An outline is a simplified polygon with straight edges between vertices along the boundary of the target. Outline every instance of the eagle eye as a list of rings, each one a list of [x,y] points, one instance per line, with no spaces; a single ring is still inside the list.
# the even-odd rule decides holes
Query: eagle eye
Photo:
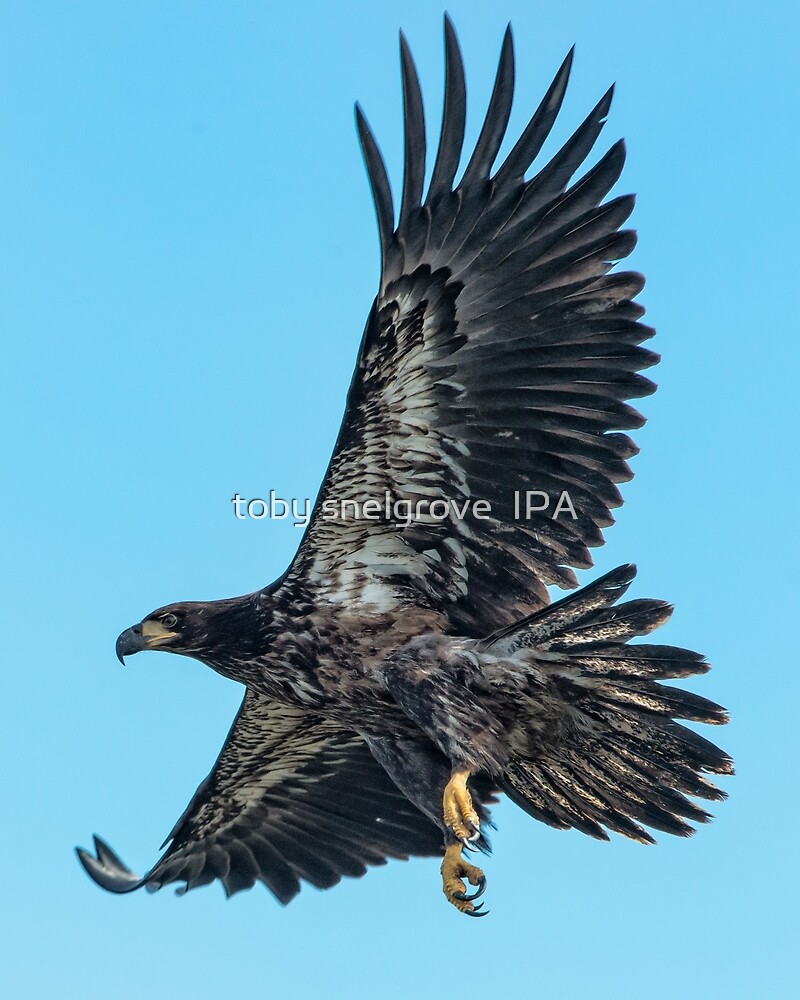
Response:
[[[168,613],[160,617],[161,624],[168,628],[173,628],[177,623],[177,616],[172,613]]]

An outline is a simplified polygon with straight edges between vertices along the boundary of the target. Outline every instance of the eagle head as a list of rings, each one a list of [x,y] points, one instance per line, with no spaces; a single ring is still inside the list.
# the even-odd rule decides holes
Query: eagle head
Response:
[[[202,658],[216,646],[220,639],[228,634],[228,621],[233,610],[232,606],[246,603],[240,599],[224,601],[196,602],[183,602],[171,604],[158,609],[120,634],[116,642],[116,653],[120,662],[124,662],[124,657],[145,650],[162,650]]]

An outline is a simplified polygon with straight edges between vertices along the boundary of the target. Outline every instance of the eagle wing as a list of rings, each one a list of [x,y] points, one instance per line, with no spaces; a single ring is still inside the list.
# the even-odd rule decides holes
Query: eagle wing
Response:
[[[502,165],[492,172],[513,103],[514,61],[511,34],[507,31],[489,108],[475,149],[458,184],[454,185],[465,135],[465,90],[463,64],[452,24],[446,19],[446,91],[441,135],[430,184],[423,202],[426,146],[422,98],[413,59],[401,35],[406,165],[397,227],[382,155],[358,106],[357,125],[377,211],[382,257],[381,287],[368,319],[338,441],[304,541],[283,583],[313,585],[315,598],[340,603],[359,602],[387,610],[411,604],[443,611],[463,631],[480,633],[548,603],[546,585],[577,586],[572,568],[591,566],[588,548],[602,543],[602,529],[613,522],[611,510],[623,502],[616,485],[633,477],[627,461],[638,449],[624,432],[645,422],[625,400],[650,394],[656,386],[636,372],[657,362],[658,356],[638,346],[654,332],[638,321],[644,310],[632,301],[645,283],[639,274],[608,271],[635,246],[635,232],[620,229],[634,207],[632,195],[603,201],[620,175],[626,153],[620,140],[578,180],[573,180],[602,130],[612,97],[609,90],[567,142],[530,180],[524,177],[551,130],[562,103],[571,65],[570,53],[526,128]],[[526,491],[533,507],[548,506],[525,517]]]
[[[120,894],[145,886],[153,891],[170,882],[185,882],[184,891],[220,879],[228,896],[261,880],[284,905],[299,892],[301,879],[319,888],[330,888],[344,876],[360,877],[368,865],[384,865],[388,858],[441,855],[442,832],[399,792],[360,736],[301,710],[274,703],[252,690],[248,690],[217,762],[168,836],[169,848],[152,869],[141,878],[132,873],[100,838],[95,837],[96,856],[79,848],[77,854],[87,873],[103,888]]]

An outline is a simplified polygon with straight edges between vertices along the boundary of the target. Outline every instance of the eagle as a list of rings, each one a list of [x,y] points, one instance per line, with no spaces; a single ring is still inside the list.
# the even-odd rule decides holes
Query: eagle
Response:
[[[623,599],[637,572],[627,564],[579,590],[575,571],[592,566],[589,549],[602,543],[637,449],[628,433],[645,422],[629,402],[656,390],[642,373],[659,359],[642,345],[655,331],[641,322],[643,276],[614,267],[634,249],[636,233],[623,227],[634,207],[633,195],[609,196],[623,169],[625,145],[617,140],[588,170],[583,166],[607,121],[612,87],[556,153],[537,162],[563,103],[573,57],[571,50],[515,144],[498,163],[512,105],[515,55],[508,26],[486,116],[462,173],[466,102],[464,66],[453,24],[445,17],[445,94],[440,136],[427,187],[425,121],[419,79],[407,42],[400,34],[404,129],[404,173],[398,215],[380,149],[358,104],[355,118],[377,216],[381,258],[380,286],[369,313],[333,456],[296,557],[278,581],[243,597],[163,606],[118,636],[117,656],[155,649],[194,658],[245,687],[244,698],[218,759],[169,834],[160,860],[140,878],[97,836],[93,852],[76,849],[84,869],[98,885],[116,894],[180,882],[180,892],[219,880],[228,895],[262,882],[285,905],[305,882],[322,889],[393,859],[440,856],[443,894],[462,914],[481,917],[486,878],[471,851],[487,851],[492,807],[503,794],[536,820],[608,841],[610,831],[649,844],[654,830],[686,837],[711,816],[697,801],[725,798],[709,776],[733,773],[732,758],[683,722],[721,724],[728,720],[720,705],[663,681],[707,672],[704,656],[679,647],[634,641],[666,622],[673,608],[662,600]],[[573,592],[551,604],[549,586]]]

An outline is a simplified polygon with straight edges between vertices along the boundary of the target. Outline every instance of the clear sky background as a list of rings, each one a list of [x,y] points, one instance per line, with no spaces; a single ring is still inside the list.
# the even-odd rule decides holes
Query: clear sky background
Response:
[[[376,226],[353,126],[352,102],[362,101],[399,189],[402,139],[397,29],[405,29],[419,66],[431,134],[439,128],[443,70],[441,10],[429,2],[63,3],[6,0],[0,11],[0,270],[3,340],[3,615],[2,966],[6,996],[33,998],[399,997],[724,998],[795,995],[798,926],[797,597],[798,117],[797,8],[789,3],[451,1],[466,60],[472,142],[486,105],[506,20],[513,21],[519,61],[514,139],[573,41],[578,54],[559,134],[564,139],[613,80],[619,88],[600,148],[625,135],[630,157],[619,191],[637,191],[635,266],[649,276],[642,299],[658,332],[660,393],[642,403],[649,420],[622,511],[585,582],[625,561],[640,564],[634,595],[672,599],[678,608],[662,639],[704,651],[716,666],[695,688],[730,707],[734,722],[717,736],[738,762],[730,800],[692,841],[601,844],[539,825],[507,803],[497,808],[487,921],[463,920],[441,897],[436,860],[396,863],[323,894],[307,887],[285,911],[260,887],[226,902],[218,884],[177,899],[171,891],[113,898],[89,882],[72,853],[98,831],[140,872],[156,859],[159,844],[217,755],[242,692],[194,661],[152,654],[118,665],[113,648],[117,632],[168,600],[224,597],[258,588],[284,571],[301,534],[287,522],[239,522],[232,514],[231,495],[314,497],[326,466],[378,271]]]

